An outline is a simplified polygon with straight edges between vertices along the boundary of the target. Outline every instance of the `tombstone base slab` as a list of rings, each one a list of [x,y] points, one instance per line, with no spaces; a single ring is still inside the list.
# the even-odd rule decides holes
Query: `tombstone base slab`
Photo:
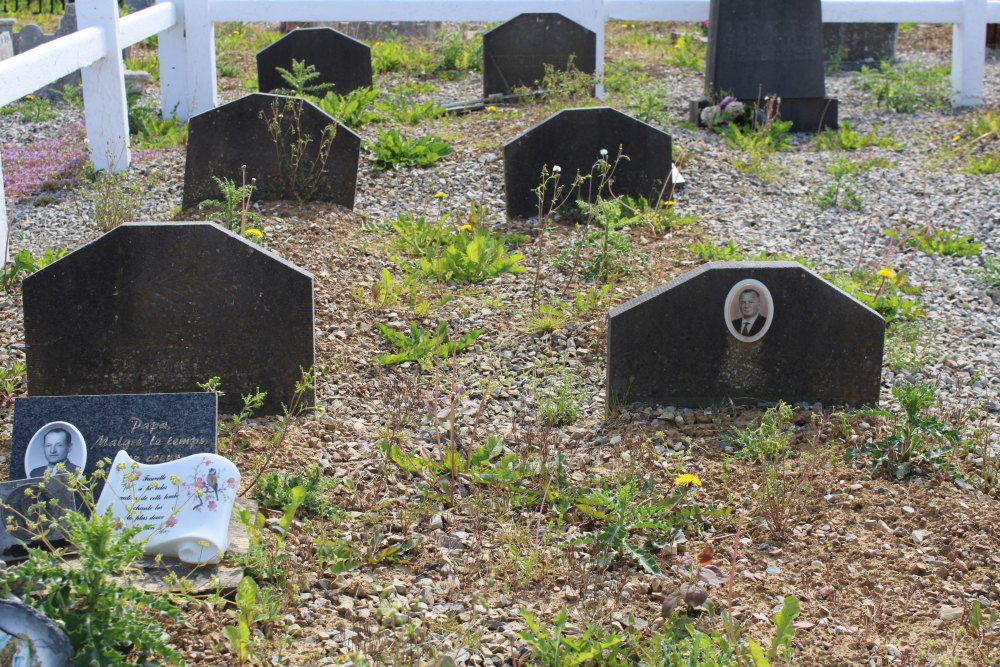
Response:
[[[781,98],[780,119],[792,122],[791,132],[818,132],[824,129],[839,129],[839,101],[834,98]],[[707,98],[700,98],[689,103],[689,121],[699,127],[704,127],[700,117],[701,111],[713,103]],[[739,100],[750,108],[757,104],[757,100]]]

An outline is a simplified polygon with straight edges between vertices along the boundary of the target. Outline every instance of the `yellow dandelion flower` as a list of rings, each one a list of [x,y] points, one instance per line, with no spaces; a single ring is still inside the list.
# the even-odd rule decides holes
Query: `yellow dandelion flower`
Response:
[[[434,194],[433,197],[438,199],[442,199],[447,197],[448,196],[446,193],[442,192],[439,191]]]
[[[249,239],[256,240],[263,238],[263,234],[262,231],[256,228],[250,228],[244,231],[244,236]]]
[[[952,139],[953,142],[957,142],[961,139],[960,135],[954,135]]]
[[[494,112],[498,109],[494,106],[491,105],[486,107],[486,111],[489,112]]]
[[[470,224],[466,224],[462,226],[461,226],[460,230],[464,232],[472,232],[474,227]]]
[[[677,486],[689,487],[693,486],[698,487],[702,487],[702,482],[698,476],[688,473],[683,473],[675,478],[674,483]]]
[[[35,99],[34,96],[29,94],[30,95],[26,95],[24,99],[29,102],[33,101]]]
[[[676,205],[676,202],[672,200],[666,200],[663,205],[666,207],[671,207]]]
[[[877,273],[878,276],[889,280],[893,280],[897,277],[897,273],[890,267],[886,267],[879,270]]]

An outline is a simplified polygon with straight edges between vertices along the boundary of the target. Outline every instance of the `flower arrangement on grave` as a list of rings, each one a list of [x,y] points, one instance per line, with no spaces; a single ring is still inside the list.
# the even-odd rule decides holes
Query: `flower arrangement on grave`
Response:
[[[731,123],[746,123],[751,119],[747,111],[746,105],[732,96],[726,96],[717,104],[706,107],[701,111],[700,118],[702,123],[709,128],[718,127],[724,129]]]

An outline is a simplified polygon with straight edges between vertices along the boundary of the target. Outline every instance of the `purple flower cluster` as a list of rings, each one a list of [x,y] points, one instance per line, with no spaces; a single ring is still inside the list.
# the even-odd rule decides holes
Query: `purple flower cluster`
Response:
[[[0,148],[6,196],[12,198],[22,198],[36,195],[45,190],[59,189],[76,186],[81,180],[84,168],[88,160],[82,124],[67,129],[64,138],[43,140],[24,147],[8,145]]]

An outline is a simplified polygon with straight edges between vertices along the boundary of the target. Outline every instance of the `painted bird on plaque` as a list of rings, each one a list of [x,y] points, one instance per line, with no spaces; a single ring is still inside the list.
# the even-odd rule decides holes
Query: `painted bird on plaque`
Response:
[[[125,451],[119,451],[113,462],[96,508],[100,514],[110,510],[121,527],[130,526],[143,528],[134,538],[145,541],[144,550],[147,555],[160,554],[176,558],[187,563],[217,563],[228,546],[228,529],[241,478],[237,468],[230,460],[215,454],[199,454],[160,464],[141,464],[130,458]]]

